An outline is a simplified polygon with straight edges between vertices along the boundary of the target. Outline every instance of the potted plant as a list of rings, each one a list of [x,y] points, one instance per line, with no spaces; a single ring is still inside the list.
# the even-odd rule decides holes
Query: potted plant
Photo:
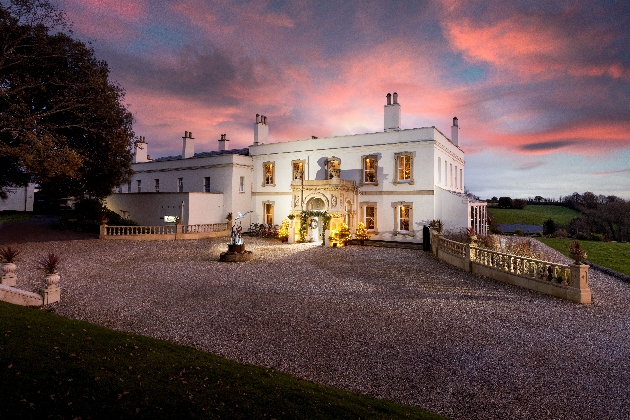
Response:
[[[442,221],[438,219],[434,219],[429,222],[429,227],[434,230],[439,234],[441,234],[443,231],[443,223]]]
[[[585,250],[581,248],[578,240],[573,240],[570,247],[569,248],[569,252],[570,256],[574,261],[574,263],[578,265],[582,263],[582,262],[587,256],[587,254]]]
[[[1,284],[13,287],[16,285],[16,276],[14,272],[16,268],[15,262],[17,257],[20,253],[20,251],[9,246],[8,247],[0,249],[0,260],[2,261],[2,265],[0,267],[3,273],[2,277]]]
[[[44,271],[44,281],[46,284],[48,289],[56,288],[59,281],[60,277],[57,272],[60,262],[59,256],[53,253],[48,253],[46,257],[41,258],[38,262],[38,267]]]

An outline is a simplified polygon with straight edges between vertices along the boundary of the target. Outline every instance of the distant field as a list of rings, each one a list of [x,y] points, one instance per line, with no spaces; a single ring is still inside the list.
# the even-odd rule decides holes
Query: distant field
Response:
[[[567,224],[575,217],[581,214],[574,210],[559,206],[535,205],[528,205],[525,209],[521,210],[515,209],[503,209],[488,207],[488,212],[498,224],[526,224],[541,225],[547,220],[551,218],[557,224]]]
[[[620,273],[630,276],[630,243],[603,242],[587,241],[580,241],[580,246],[588,252],[587,260],[597,265],[609,268]],[[568,256],[568,249],[571,239],[547,238],[535,238],[540,241],[567,256]]]

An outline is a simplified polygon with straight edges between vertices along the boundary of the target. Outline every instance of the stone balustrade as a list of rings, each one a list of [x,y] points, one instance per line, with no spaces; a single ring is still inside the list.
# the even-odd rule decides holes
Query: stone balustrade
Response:
[[[115,226],[101,225],[99,239],[106,239],[150,240],[181,239],[198,239],[224,236],[228,236],[230,232],[230,227],[228,223],[216,223],[214,224],[172,225],[146,226]]]
[[[569,285],[570,273],[570,265],[555,263],[503,253],[491,250],[471,246],[471,254],[470,258],[471,262],[487,267],[528,278],[540,279],[558,283],[565,285]]]
[[[579,303],[591,304],[591,293],[588,284],[588,266],[580,264],[568,265],[513,255],[469,245],[446,239],[433,231],[431,235],[432,251],[439,259],[466,271],[472,272],[504,282],[533,290]]]

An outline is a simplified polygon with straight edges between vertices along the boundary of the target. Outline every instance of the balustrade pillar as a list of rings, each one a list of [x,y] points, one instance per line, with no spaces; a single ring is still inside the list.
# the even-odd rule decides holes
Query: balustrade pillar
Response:
[[[588,304],[592,303],[591,291],[588,285],[588,272],[589,266],[580,264],[572,264],[570,267],[570,281],[568,291],[568,299],[579,303]]]

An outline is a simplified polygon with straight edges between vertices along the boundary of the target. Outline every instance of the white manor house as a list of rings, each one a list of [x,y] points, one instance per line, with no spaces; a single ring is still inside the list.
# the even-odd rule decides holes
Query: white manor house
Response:
[[[422,227],[434,219],[441,219],[446,229],[458,229],[472,226],[480,234],[486,234],[486,208],[484,202],[473,202],[464,195],[465,167],[464,153],[459,144],[458,118],[453,118],[450,140],[435,127],[401,129],[401,106],[395,93],[387,95],[387,103],[384,107],[384,131],[373,133],[269,143],[269,128],[266,116],[256,115],[252,145],[243,149],[229,149],[227,135],[221,134],[217,151],[195,153],[192,133],[185,131],[181,156],[152,159],[147,153],[147,144],[143,138],[136,142],[133,179],[105,200],[109,208],[143,225],[155,226],[165,224],[164,216],[180,216],[182,224],[208,224],[225,222],[227,214],[252,211],[241,220],[245,232],[252,223],[280,224],[290,213],[296,215],[295,222],[299,223],[301,212],[310,210],[308,240],[318,240],[322,225],[321,214],[325,211],[332,215],[331,230],[345,221],[354,233],[358,222],[364,222],[373,239],[391,241],[422,242]]]

